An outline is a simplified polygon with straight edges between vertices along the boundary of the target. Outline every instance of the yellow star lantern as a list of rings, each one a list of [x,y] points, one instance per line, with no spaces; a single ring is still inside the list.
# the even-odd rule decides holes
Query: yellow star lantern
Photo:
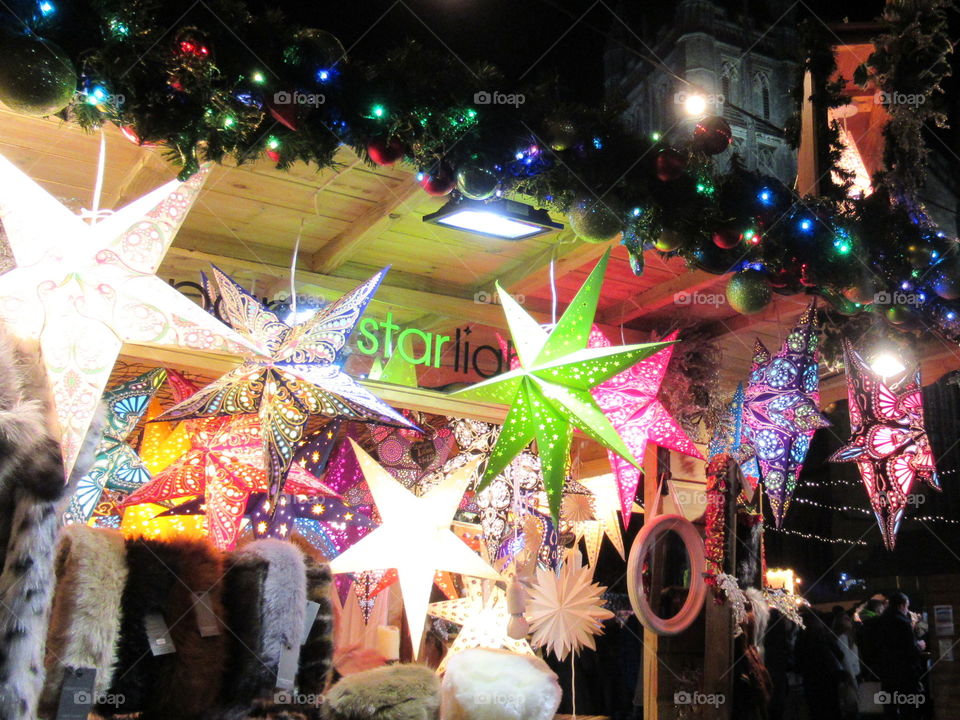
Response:
[[[398,573],[414,654],[417,655],[435,573],[441,570],[490,579],[499,579],[499,574],[451,530],[451,522],[480,459],[467,464],[448,476],[422,497],[416,497],[351,439],[360,467],[384,523],[330,562],[332,573],[347,573],[395,568]]]
[[[496,586],[485,589],[488,584],[476,578],[463,577],[465,596],[457,599],[433,603],[429,606],[429,614],[461,625],[461,629],[438,668],[438,672],[443,673],[449,658],[461,651],[472,648],[504,649],[518,654],[533,655],[533,651],[527,639],[516,639],[508,636],[507,629],[510,618],[505,591]]]
[[[582,478],[578,481],[590,491],[593,508],[592,519],[577,519],[570,523],[577,539],[584,538],[587,551],[588,562],[591,568],[595,568],[604,534],[617,550],[621,558],[625,560],[625,550],[618,513],[622,507],[617,483],[613,473],[589,478]],[[633,512],[643,512],[635,502],[633,506]]]
[[[0,316],[15,336],[39,339],[59,421],[65,472],[69,475],[123,342],[237,353],[244,346],[259,352],[257,345],[243,338],[154,274],[205,180],[208,171],[203,169],[186,182],[172,181],[92,225],[74,214],[7,159],[0,157],[0,216],[17,266],[0,277]]]

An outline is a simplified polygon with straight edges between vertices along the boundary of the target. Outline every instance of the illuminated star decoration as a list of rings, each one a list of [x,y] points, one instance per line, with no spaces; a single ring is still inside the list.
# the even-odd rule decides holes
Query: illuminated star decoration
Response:
[[[636,465],[637,461],[592,396],[591,389],[666,346],[664,342],[588,349],[587,345],[609,256],[609,250],[593,270],[554,328],[549,332],[542,327],[498,284],[497,289],[521,366],[455,393],[467,398],[509,404],[510,409],[483,474],[480,489],[495,478],[531,441],[536,440],[545,485],[552,516],[559,518],[561,498],[567,471],[574,427],[609,449],[613,450]]]
[[[205,500],[208,532],[215,545],[221,549],[233,549],[237,538],[249,495],[266,491],[268,482],[263,452],[260,421],[256,416],[241,416],[236,418],[224,417],[196,421],[194,425],[192,447],[189,452],[127,498],[123,505],[131,506],[143,503],[154,503],[186,496],[203,496]],[[291,493],[310,495],[331,494],[330,489],[299,466],[293,465],[286,481]]]
[[[150,480],[150,474],[135,450],[125,441],[148,410],[151,399],[166,377],[166,370],[155,369],[113,388],[104,394],[103,400],[107,410],[106,423],[90,470],[79,481],[65,513],[65,522],[83,524],[88,523],[105,489],[115,490],[130,493]]]
[[[186,182],[172,181],[90,226],[8,161],[0,156],[0,218],[18,266],[0,277],[0,316],[16,336],[39,339],[60,427],[65,472],[68,477],[123,343],[180,347],[206,351],[239,352],[242,346],[258,349],[154,274],[198,194],[208,172],[205,167]]]
[[[620,521],[618,514],[621,499],[618,493],[618,487],[612,475],[604,475],[599,477],[581,478],[579,482],[589,490],[592,503],[592,518],[579,520],[573,523],[573,531],[578,541],[583,536],[586,545],[588,562],[591,567],[595,569],[603,536],[608,538],[620,555],[621,559],[626,559]],[[631,512],[642,510],[635,502],[631,508]]]
[[[463,542],[451,529],[451,522],[464,494],[473,469],[473,465],[467,465],[447,477],[422,497],[418,497],[405,488],[352,440],[354,451],[384,523],[330,562],[330,571],[337,574],[393,568],[397,570],[413,648],[416,657],[436,570],[441,570],[490,579],[499,579],[499,574]]]
[[[749,481],[752,488],[756,488],[760,478],[760,471],[754,450],[745,436],[743,417],[743,409],[745,396],[743,383],[740,383],[715,430],[708,447],[708,462],[718,455],[723,454],[729,455],[738,463],[745,478]]]
[[[671,344],[593,389],[593,396],[635,458],[642,463],[648,442],[700,459],[702,455],[677,422],[658,399],[658,393],[675,347]],[[618,485],[623,526],[628,527],[641,475],[639,469],[616,453],[608,450],[608,456]],[[591,334],[589,347],[609,347],[610,341],[596,328]],[[664,340],[674,343],[679,333],[675,331]]]
[[[829,460],[836,462],[856,462],[887,549],[893,550],[901,521],[918,477],[935,489],[940,489],[931,448],[924,424],[922,394],[919,368],[888,385],[868,365],[846,340],[845,355],[851,425],[851,437],[848,443],[836,451]]]
[[[340,353],[387,270],[382,270],[367,281],[299,324],[290,327],[221,271],[213,267],[213,281],[208,282],[208,294],[217,300],[223,317],[242,336],[267,349],[266,356],[254,356],[163,415],[164,420],[234,416],[254,416],[260,419],[269,478],[269,496],[275,499],[283,489],[283,479],[290,465],[309,415],[340,417],[391,424],[411,425],[404,417],[370,392],[342,370]]]
[[[461,598],[433,603],[429,607],[429,614],[461,626],[460,630],[436,671],[443,673],[449,658],[461,651],[472,648],[503,649],[519,654],[534,655],[533,651],[527,639],[514,639],[507,634],[507,627],[511,617],[508,610],[505,591],[496,586],[485,588],[485,585],[492,585],[476,578],[463,577],[465,595]]]
[[[793,494],[812,438],[818,428],[831,425],[818,409],[819,397],[818,353],[819,333],[816,325],[815,304],[811,303],[801,316],[779,352],[773,356],[758,339],[755,349],[752,368],[745,394],[744,419],[748,429],[747,436],[758,457],[761,477],[777,527],[781,526]]]

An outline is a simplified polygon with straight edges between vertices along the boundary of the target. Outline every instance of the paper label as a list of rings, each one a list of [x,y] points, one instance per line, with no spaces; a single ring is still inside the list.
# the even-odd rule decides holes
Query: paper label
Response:
[[[148,637],[150,648],[153,655],[156,656],[175,653],[176,649],[171,636],[170,637],[169,629],[163,617],[160,613],[148,613],[144,619],[145,627]]]
[[[87,720],[88,715],[95,700],[94,689],[97,673],[96,669],[87,667],[75,668],[66,667],[64,671],[64,677],[56,716],[56,720]]]
[[[206,637],[215,636],[221,634],[219,623],[216,615],[213,610],[211,601],[208,593],[202,593],[194,592],[194,609],[199,632],[202,637]]]
[[[293,690],[295,686],[296,676],[299,664],[299,656],[300,648],[284,645],[282,650],[278,667],[276,688],[282,690]]]
[[[318,602],[308,601],[306,605],[306,611],[304,628],[301,645],[305,644],[309,638],[309,634],[315,622],[320,606]]]

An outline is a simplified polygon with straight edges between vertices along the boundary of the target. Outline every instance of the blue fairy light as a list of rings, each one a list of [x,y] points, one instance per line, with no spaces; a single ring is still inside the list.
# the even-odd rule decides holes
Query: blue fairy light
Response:
[[[772,203],[774,196],[771,190],[767,188],[762,188],[758,195],[758,198],[762,204],[768,205]]]
[[[48,0],[41,0],[38,6],[39,11],[43,17],[48,17],[56,12],[56,8],[54,4]]]
[[[799,230],[804,233],[812,231],[813,227],[813,221],[809,218],[804,218],[799,221],[798,226]]]

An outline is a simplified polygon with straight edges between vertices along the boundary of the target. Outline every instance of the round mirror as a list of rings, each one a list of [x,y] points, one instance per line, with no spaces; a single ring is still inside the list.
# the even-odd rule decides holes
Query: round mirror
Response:
[[[696,528],[680,515],[663,515],[655,518],[643,527],[632,546],[628,562],[628,587],[631,603],[638,617],[646,627],[660,635],[673,635],[683,631],[696,619],[704,602],[706,590],[703,574],[705,567],[704,545]]]

